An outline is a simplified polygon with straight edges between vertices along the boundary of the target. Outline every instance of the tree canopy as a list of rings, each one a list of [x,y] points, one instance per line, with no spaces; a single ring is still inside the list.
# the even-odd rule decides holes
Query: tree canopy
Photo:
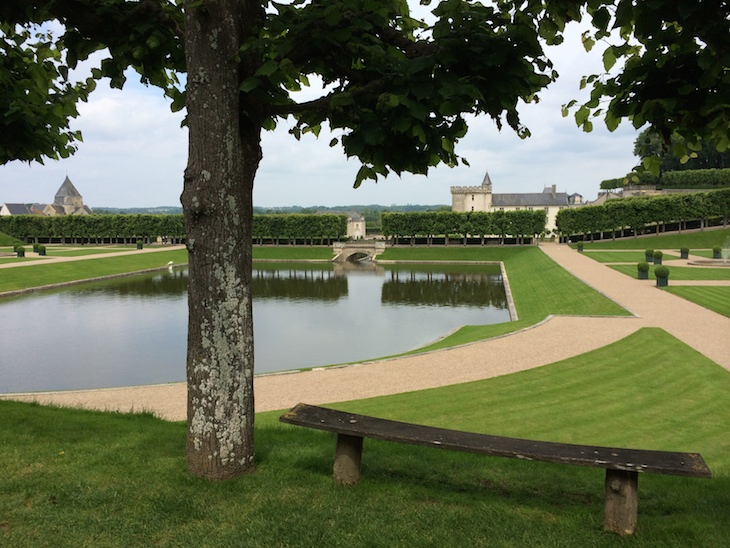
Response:
[[[627,118],[637,128],[649,123],[666,139],[676,132],[691,149],[702,139],[724,151],[730,143],[730,108],[728,3],[708,0],[497,0],[486,5],[474,0],[420,1],[433,7],[434,22],[426,24],[411,15],[408,0],[294,0],[284,3],[261,0],[3,0],[0,4],[0,44],[5,54],[0,62],[0,162],[62,157],[73,152],[80,137],[68,124],[99,78],[109,78],[113,87],[123,87],[127,67],[135,68],[145,83],[160,87],[173,99],[173,109],[186,108],[190,139],[182,198],[190,262],[188,342],[188,468],[194,473],[219,480],[253,469],[253,331],[251,286],[252,188],[261,157],[261,132],[286,120],[295,139],[306,133],[318,134],[325,123],[336,133],[331,143],[362,163],[354,184],[394,172],[426,173],[437,164],[455,165],[462,161],[455,146],[467,131],[466,115],[485,115],[527,137],[530,131],[520,122],[520,106],[538,100],[540,91],[557,78],[545,46],[560,43],[567,23],[588,18],[594,29],[583,36],[588,49],[598,40],[610,42],[603,59],[607,74],[585,76],[584,86],[592,88],[589,102],[564,106],[585,130],[592,130],[592,119],[602,116],[610,130]],[[320,98],[298,102],[294,93],[316,76],[326,85]],[[72,70],[99,51],[89,77],[76,82]],[[184,93],[179,83],[181,73],[186,73]]]

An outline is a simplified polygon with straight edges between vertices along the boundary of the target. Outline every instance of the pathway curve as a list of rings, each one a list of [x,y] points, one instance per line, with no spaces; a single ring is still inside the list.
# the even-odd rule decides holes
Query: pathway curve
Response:
[[[438,387],[488,378],[534,368],[585,353],[621,339],[643,327],[660,327],[699,351],[730,371],[730,319],[656,288],[654,282],[632,279],[563,245],[547,244],[542,247],[544,252],[569,272],[631,311],[635,317],[552,317],[535,326],[513,334],[463,346],[419,355],[348,366],[255,377],[256,411],[264,411],[288,408],[300,402],[323,404]],[[185,382],[161,385],[111,389],[0,396],[6,398],[109,410],[148,410],[167,420],[186,420],[186,391]],[[574,333],[584,333],[588,336],[575,337]]]

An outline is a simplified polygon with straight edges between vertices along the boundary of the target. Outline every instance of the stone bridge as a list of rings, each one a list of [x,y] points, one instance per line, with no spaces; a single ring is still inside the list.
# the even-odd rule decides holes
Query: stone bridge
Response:
[[[385,251],[385,242],[381,240],[357,240],[346,242],[336,242],[333,246],[333,250],[336,256],[333,260],[335,262],[357,262],[365,260],[373,260],[375,256]]]

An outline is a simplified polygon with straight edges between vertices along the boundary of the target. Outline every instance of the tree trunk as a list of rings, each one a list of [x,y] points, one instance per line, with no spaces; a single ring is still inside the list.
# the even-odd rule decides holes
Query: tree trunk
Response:
[[[243,39],[245,26],[255,15],[247,11],[247,1],[221,0],[194,7],[195,2],[189,3],[186,9],[187,106],[189,134],[189,154],[182,197],[189,255],[189,311],[187,369],[188,395],[187,464],[191,473],[213,479],[232,477],[254,469],[254,402],[253,385],[254,363],[251,279],[252,195],[254,178],[261,157],[260,125],[241,112],[252,112],[241,101],[239,90],[241,68],[235,59]]]

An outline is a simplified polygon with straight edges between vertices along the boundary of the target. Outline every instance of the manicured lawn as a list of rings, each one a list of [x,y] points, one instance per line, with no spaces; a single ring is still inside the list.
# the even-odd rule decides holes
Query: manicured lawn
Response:
[[[594,242],[584,241],[586,250],[622,249],[622,250],[637,249],[641,250],[650,249],[668,250],[675,249],[678,253],[683,246],[691,249],[711,249],[716,246],[723,246],[730,236],[730,228],[719,229],[713,228],[700,231],[662,234],[658,236],[644,236],[636,238],[620,238],[616,240],[606,240]]]
[[[672,280],[730,280],[730,268],[718,268],[688,267],[674,266],[670,265],[664,265],[668,266],[670,272],[669,277],[670,285]],[[635,278],[637,274],[637,269],[635,264],[631,265],[612,265],[609,267]],[[649,279],[655,279],[653,275],[654,266],[650,264]]]
[[[449,248],[390,248],[378,258],[386,260],[408,260],[435,261],[448,256],[450,260],[473,261],[504,261],[519,319],[518,321],[484,326],[467,326],[442,340],[419,350],[433,350],[481,340],[515,331],[537,323],[551,314],[608,316],[615,315],[630,315],[624,309],[577,279],[559,266],[536,247],[506,247],[460,248],[453,246]],[[442,255],[441,250],[447,251]]]
[[[332,481],[333,435],[279,424],[277,412],[257,415],[257,473],[218,483],[191,477],[185,470],[185,426],[181,423],[166,423],[149,416],[57,409],[0,401],[0,543],[4,546],[374,546],[524,546],[597,547],[723,546],[730,537],[730,514],[726,511],[730,489],[730,374],[661,330],[647,329],[607,347],[573,359],[515,375],[427,391],[338,404],[331,407],[397,419],[466,430],[561,441],[702,452],[715,476],[712,481],[643,474],[639,486],[639,525],[634,539],[624,539],[602,532],[603,470],[487,457],[367,440],[364,448],[362,484],[352,488],[337,488]]]
[[[602,263],[636,263],[645,261],[645,256],[643,252],[633,251],[591,251],[589,252],[584,252],[585,256]]]
[[[254,260],[275,260],[279,261],[296,260],[308,260],[329,261],[335,256],[331,247],[295,246],[254,246],[253,251],[253,256]]]
[[[187,263],[187,250],[164,251],[153,253],[140,253],[117,257],[103,257],[74,262],[63,262],[0,270],[0,292],[43,286],[51,284],[67,282],[164,267],[171,260],[177,265]]]
[[[136,246],[132,245],[128,246],[121,246],[111,247],[107,246],[97,247],[90,246],[82,247],[56,247],[47,246],[47,255],[52,256],[69,257],[83,256],[110,253],[115,253],[125,251],[131,251],[136,250]]]
[[[670,285],[666,290],[676,295],[723,315],[730,317],[730,287],[726,286],[706,287],[708,286],[677,286],[673,287],[670,282]]]

